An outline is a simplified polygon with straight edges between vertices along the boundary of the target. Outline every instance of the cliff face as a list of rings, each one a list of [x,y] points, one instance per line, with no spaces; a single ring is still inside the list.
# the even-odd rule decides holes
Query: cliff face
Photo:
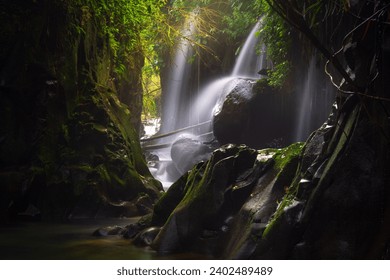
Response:
[[[131,215],[148,210],[152,202],[159,196],[160,184],[153,179],[148,170],[139,145],[137,131],[140,120],[141,103],[135,100],[142,100],[141,75],[143,57],[141,52],[136,52],[124,62],[126,76],[116,72],[112,44],[100,21],[107,21],[96,14],[100,4],[93,1],[1,1],[0,61],[1,121],[0,134],[0,174],[2,183],[0,209],[2,221],[14,218],[27,209],[36,209],[27,216],[39,214],[48,219],[68,218],[74,216],[106,216]],[[118,42],[129,44],[128,38]]]

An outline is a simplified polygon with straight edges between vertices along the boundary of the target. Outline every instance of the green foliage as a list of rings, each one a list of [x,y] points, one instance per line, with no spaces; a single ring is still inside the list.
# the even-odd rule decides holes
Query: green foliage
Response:
[[[351,5],[349,0],[331,0],[327,1],[319,0],[302,0],[289,3],[284,3],[287,1],[283,1],[283,5],[280,5],[281,0],[271,1],[270,2],[278,6],[283,6],[286,11],[289,9],[293,9],[297,12],[299,12],[306,21],[310,27],[310,28],[315,29],[316,26],[326,18],[332,15],[337,14],[349,9]]]
[[[234,0],[228,0],[229,8],[223,19],[225,25],[223,28],[223,33],[227,35],[232,41],[243,40],[242,35],[247,33],[249,28],[252,26],[261,18],[262,22],[261,28],[256,36],[261,36],[261,40],[260,44],[265,44],[267,49],[267,57],[271,60],[273,65],[268,74],[269,78],[269,84],[275,87],[281,87],[283,84],[290,70],[290,65],[288,61],[288,51],[290,46],[289,29],[284,22],[282,18],[280,18],[265,0],[242,1]]]
[[[270,149],[273,154],[273,158],[275,161],[274,167],[278,172],[277,178],[280,179],[283,177],[287,177],[290,181],[294,175],[291,171],[295,172],[297,170],[288,170],[291,169],[291,165],[295,166],[293,161],[299,159],[304,148],[304,144],[299,142],[291,145],[283,149],[276,149],[278,150]],[[279,218],[283,213],[285,208],[289,206],[294,203],[296,196],[296,189],[295,184],[296,182],[292,181],[290,186],[286,186],[285,190],[286,193],[282,200],[279,204],[277,209],[272,218],[269,222],[266,229],[263,233],[263,238],[266,238],[268,234],[273,227],[277,222]]]
[[[160,78],[157,73],[157,72],[152,69],[146,64],[143,69],[143,87],[144,91],[143,98],[143,112],[142,119],[158,118],[160,110],[160,103],[161,93]]]
[[[233,40],[242,38],[242,35],[247,33],[248,28],[256,22],[260,14],[258,12],[257,1],[247,1],[229,0],[229,9],[228,13],[224,16],[223,20],[226,25],[224,27],[223,33],[229,36]]]
[[[205,0],[199,1],[175,0],[164,6],[164,14],[160,14],[157,18],[158,21],[156,25],[151,25],[153,30],[147,29],[142,34],[147,40],[143,50],[146,59],[143,69],[143,88],[144,92],[143,101],[143,118],[154,118],[159,116],[161,95],[161,89],[159,76],[160,74],[160,69],[165,67],[170,64],[175,50],[176,45],[179,40],[187,40],[194,48],[195,54],[187,60],[190,63],[194,61],[196,56],[203,50],[211,52],[207,47],[207,43],[213,39],[213,35],[216,31],[215,22],[219,16],[217,10],[210,6],[214,1]],[[185,27],[191,25],[196,32],[189,37]]]
[[[146,50],[147,52],[149,44],[153,44],[153,35],[158,28],[162,15],[161,9],[165,4],[164,0],[157,1],[153,0],[136,0],[132,1],[124,0],[116,0],[90,1],[84,0],[81,7],[86,20],[91,19],[98,25],[102,36],[108,38],[109,44],[115,63],[115,71],[117,75],[121,76],[125,70],[124,62],[131,60],[131,56],[135,53]]]
[[[273,11],[266,1],[260,0],[256,0],[263,16],[263,22],[262,27],[259,33],[263,41],[267,48],[267,55],[271,60],[273,64],[273,68],[269,72],[269,84],[275,87],[281,87],[287,76],[290,69],[290,65],[288,61],[288,52],[291,42],[289,36],[289,30],[282,19]]]

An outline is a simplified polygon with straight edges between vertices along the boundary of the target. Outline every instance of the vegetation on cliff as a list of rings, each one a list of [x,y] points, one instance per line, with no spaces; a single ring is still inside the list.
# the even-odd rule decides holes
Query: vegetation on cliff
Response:
[[[161,189],[160,184],[152,178],[142,154],[138,140],[138,132],[142,107],[142,89],[141,78],[144,59],[162,14],[163,1],[43,1],[1,1],[1,30],[0,39],[2,47],[0,52],[1,70],[1,117],[4,121],[1,130],[1,177],[6,179],[7,187],[1,205],[3,217],[14,216],[24,211],[30,203],[38,208],[45,218],[65,219],[76,215],[133,215],[138,213],[137,209],[128,209],[126,202],[137,202],[145,212],[158,196]]]

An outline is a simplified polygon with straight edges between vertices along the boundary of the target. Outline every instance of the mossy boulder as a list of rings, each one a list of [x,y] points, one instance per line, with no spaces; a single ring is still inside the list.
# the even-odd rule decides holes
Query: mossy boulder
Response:
[[[275,210],[278,202],[284,195],[295,173],[302,144],[297,143],[285,149],[271,149],[258,151],[244,146],[226,145],[215,151],[207,162],[201,162],[190,171],[179,179],[161,198],[154,208],[151,221],[148,227],[162,227],[151,244],[152,248],[162,253],[194,250],[220,257],[237,258],[247,256],[254,250],[247,249],[254,235],[259,236]]]

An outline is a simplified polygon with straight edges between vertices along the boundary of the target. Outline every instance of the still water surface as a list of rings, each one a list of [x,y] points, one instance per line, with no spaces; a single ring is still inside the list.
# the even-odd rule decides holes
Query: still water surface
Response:
[[[24,223],[0,228],[0,259],[17,260],[52,260],[111,260],[132,259],[136,260],[159,259],[204,259],[204,256],[193,254],[160,255],[148,248],[140,248],[133,245],[130,240],[125,239],[120,236],[96,237],[91,234],[99,227],[115,225],[124,226],[136,221],[136,219],[112,219],[108,220],[79,220],[61,224],[45,223]]]

